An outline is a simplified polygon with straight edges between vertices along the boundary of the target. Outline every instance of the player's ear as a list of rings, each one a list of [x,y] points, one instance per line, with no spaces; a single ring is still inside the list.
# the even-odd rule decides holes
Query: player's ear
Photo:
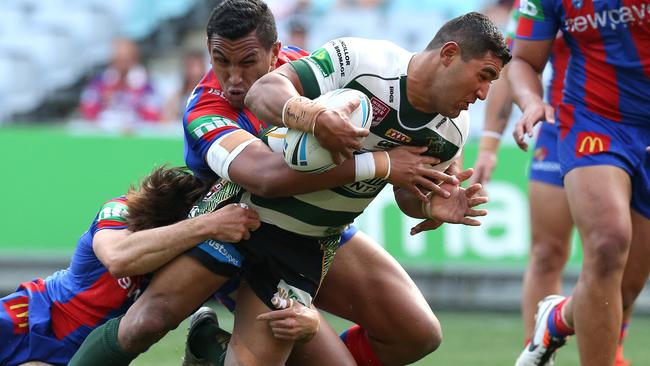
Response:
[[[442,46],[440,50],[440,55],[441,61],[445,66],[449,66],[453,60],[456,56],[460,56],[460,46],[455,42],[449,41]]]
[[[271,53],[272,55],[271,59],[271,63],[269,67],[269,71],[274,70],[277,63],[277,62],[281,48],[281,41],[277,41],[272,45],[271,49]]]

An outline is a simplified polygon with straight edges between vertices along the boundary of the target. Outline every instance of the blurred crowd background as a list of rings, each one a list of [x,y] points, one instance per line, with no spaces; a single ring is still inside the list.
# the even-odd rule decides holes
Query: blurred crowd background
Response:
[[[210,11],[219,0],[2,0],[0,4],[0,124],[65,124],[74,130],[119,134],[131,133],[166,134],[179,136],[180,122],[186,98],[210,64],[205,44],[205,27]],[[469,11],[480,11],[489,15],[500,28],[505,29],[512,0],[268,0],[277,20],[280,40],[285,44],[294,45],[312,51],[333,37],[348,36],[388,39],[409,50],[415,51],[424,48],[436,31],[446,20]],[[472,110],[473,130],[480,131],[483,118],[482,104],[478,103]]]

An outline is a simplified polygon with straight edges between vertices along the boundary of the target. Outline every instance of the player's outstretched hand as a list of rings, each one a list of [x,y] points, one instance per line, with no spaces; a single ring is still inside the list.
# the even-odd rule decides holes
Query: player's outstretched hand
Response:
[[[345,104],[342,108],[328,109],[319,114],[315,122],[314,129],[314,134],[319,144],[330,152],[334,161],[337,165],[341,163],[346,159],[352,159],[354,151],[362,150],[362,138],[368,136],[369,132],[367,129],[357,127],[350,123],[349,116],[360,104],[359,100],[355,100]]]
[[[388,151],[391,164],[391,168],[388,181],[395,186],[406,189],[412,192],[423,202],[427,202],[427,193],[432,192],[431,194],[446,197],[450,197],[450,192],[435,182],[441,182],[453,185],[459,184],[459,180],[455,176],[434,170],[430,167],[439,163],[440,159],[425,155],[421,155],[427,150],[427,147],[405,146],[398,146]]]
[[[258,315],[256,320],[267,321],[275,338],[283,340],[305,342],[311,339],[317,333],[320,323],[319,315],[317,310],[307,307],[292,299],[286,299],[278,297],[277,295],[271,300],[278,310],[272,311]]]
[[[527,152],[528,144],[525,140],[526,135],[532,139],[534,126],[538,123],[545,120],[551,123],[555,123],[554,114],[554,109],[549,105],[540,101],[538,103],[528,103],[522,111],[522,116],[516,124],[513,132],[513,136],[517,145],[523,150]]]
[[[212,230],[211,238],[225,242],[235,243],[250,238],[250,232],[255,230],[260,227],[259,215],[245,204],[241,203],[236,203],[227,205],[213,212],[200,216]]]
[[[424,208],[429,219],[422,222],[410,230],[412,236],[422,231],[435,229],[443,223],[461,224],[471,226],[479,226],[481,222],[473,218],[487,215],[487,210],[483,209],[475,209],[475,207],[488,202],[488,197],[478,197],[477,194],[482,188],[481,184],[477,183],[471,185],[467,188],[447,183],[443,183],[441,187],[451,192],[450,198],[444,198],[437,195],[430,195],[429,201]],[[461,182],[467,180],[473,173],[473,169],[469,169],[458,174],[457,177]]]

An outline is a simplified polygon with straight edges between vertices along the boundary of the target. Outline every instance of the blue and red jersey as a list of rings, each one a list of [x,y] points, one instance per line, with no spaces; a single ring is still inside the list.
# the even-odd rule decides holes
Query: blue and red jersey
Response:
[[[564,98],[560,106],[560,117],[579,106],[615,122],[647,126],[650,122],[650,38],[650,0],[521,0],[519,10],[521,14],[517,29],[517,38],[531,40],[541,40],[553,38],[560,29],[571,53],[565,84]]]
[[[119,230],[127,228],[126,221],[127,205],[126,198],[122,197],[107,201],[96,216],[89,229],[80,238],[68,268],[57,272],[43,280],[39,279],[21,284],[16,292],[0,300],[0,340],[6,347],[0,347],[0,364],[18,364],[33,359],[56,364],[66,364],[90,332],[95,328],[110,319],[125,313],[141,289],[144,277],[138,276],[116,279],[111,275],[95,254],[92,245],[93,237],[98,231],[108,229]]]
[[[185,145],[185,162],[195,175],[205,180],[216,178],[217,176],[208,165],[205,158],[210,146],[219,138],[238,129],[243,129],[256,136],[259,134],[260,130],[268,126],[246,108],[238,109],[232,107],[226,99],[223,91],[213,70],[209,70],[208,72],[195,88],[188,102],[188,106],[183,118]],[[281,49],[276,66],[278,67],[288,62],[308,55],[307,51],[291,46],[286,46]]]

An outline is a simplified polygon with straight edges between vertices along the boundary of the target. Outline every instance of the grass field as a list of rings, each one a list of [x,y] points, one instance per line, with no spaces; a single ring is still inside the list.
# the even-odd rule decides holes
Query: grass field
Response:
[[[438,312],[437,314],[443,325],[444,339],[441,349],[413,365],[424,366],[464,366],[468,365],[485,366],[512,366],[523,342],[519,314]],[[137,359],[134,366],[165,366],[179,365],[183,351],[187,322],[184,322],[178,329],[171,333],[146,353]],[[637,316],[633,320],[626,343],[625,351],[627,358],[631,360],[634,366],[650,366],[650,317]],[[558,354],[556,366],[579,366],[574,338]],[[233,317],[219,306],[219,318],[225,329],[231,329]],[[331,322],[337,331],[345,329],[349,323],[330,316]]]

